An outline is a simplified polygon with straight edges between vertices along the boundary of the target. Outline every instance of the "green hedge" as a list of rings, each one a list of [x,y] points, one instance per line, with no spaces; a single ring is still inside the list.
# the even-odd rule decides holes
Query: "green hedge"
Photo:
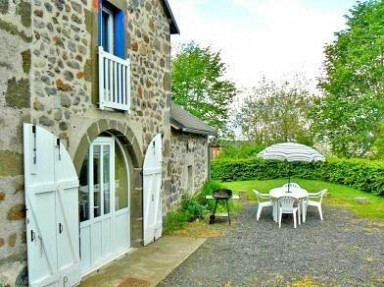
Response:
[[[290,170],[292,177],[323,180],[332,183],[343,184],[361,190],[379,195],[384,197],[384,162],[358,159],[329,159],[325,162],[308,163],[304,162],[292,162]],[[226,181],[260,180],[281,178],[288,177],[288,168],[289,164],[285,162],[254,158],[252,159],[230,160],[214,160],[212,163],[212,169],[211,171],[212,179]]]

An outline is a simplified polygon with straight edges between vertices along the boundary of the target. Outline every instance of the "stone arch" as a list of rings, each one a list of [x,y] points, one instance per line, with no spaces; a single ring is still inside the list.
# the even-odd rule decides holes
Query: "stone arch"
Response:
[[[139,144],[133,132],[129,126],[124,123],[119,122],[114,120],[110,120],[102,119],[92,124],[87,130],[80,141],[74,156],[74,164],[77,172],[79,175],[85,156],[90,144],[103,132],[109,132],[114,134],[124,146],[130,157],[132,161],[133,167],[136,169],[141,169],[143,164],[144,157]]]
[[[136,137],[130,127],[124,123],[118,121],[102,119],[92,124],[83,136],[78,146],[73,159],[78,176],[79,175],[87,152],[90,144],[101,134],[105,132],[113,134],[122,144],[127,155],[132,169],[130,173],[130,211],[131,247],[140,247],[141,245],[143,233],[142,220],[143,216],[142,199],[142,171],[144,156]]]

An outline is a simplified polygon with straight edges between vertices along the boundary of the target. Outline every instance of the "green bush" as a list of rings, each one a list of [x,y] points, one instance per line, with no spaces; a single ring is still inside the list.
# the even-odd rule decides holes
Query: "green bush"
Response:
[[[288,177],[289,169],[292,177],[296,177],[308,179],[317,179],[345,185],[382,196],[384,196],[384,162],[359,159],[329,159],[325,162],[305,163],[307,162],[295,162],[289,163],[285,162],[252,158],[253,159],[229,160],[214,160],[212,163],[212,168],[211,172],[212,178],[216,180],[227,181],[260,180],[282,178]]]
[[[200,203],[205,206],[207,211],[212,212],[214,208],[215,202],[215,200],[208,200],[204,197],[207,195],[212,195],[215,190],[225,187],[218,181],[211,180],[206,182],[205,183],[200,192],[197,196]],[[243,208],[243,204],[237,201],[231,200],[228,202],[230,211],[235,213],[240,212]],[[218,207],[217,208],[217,212],[226,212],[227,210],[224,201],[219,201]]]
[[[187,193],[182,195],[180,206],[177,210],[173,210],[168,213],[165,219],[164,228],[166,234],[172,231],[178,230],[184,228],[188,222],[192,222],[198,219],[203,219],[208,211],[206,206],[199,202],[198,195],[194,194]]]
[[[213,210],[214,206],[214,200],[208,200],[205,198],[207,194],[208,195],[212,195],[215,190],[222,188],[222,187],[219,182],[215,181],[206,181],[201,190],[198,194],[197,196],[199,203],[206,207],[207,210]]]
[[[199,202],[197,196],[193,194],[187,193],[182,195],[182,197],[180,209],[185,215],[188,221],[191,222],[197,219],[204,219],[205,214],[206,210],[206,207]]]
[[[236,159],[254,157],[264,148],[264,146],[250,142],[246,141],[221,141],[220,144],[221,149],[222,147],[222,151],[219,156],[220,159]]]
[[[173,231],[181,229],[185,227],[189,223],[187,222],[192,222],[198,219],[204,219],[208,213],[212,212],[214,208],[215,200],[208,200],[204,197],[207,195],[212,195],[214,191],[218,189],[223,187],[219,182],[215,181],[207,181],[202,188],[199,193],[195,194],[187,193],[182,195],[180,206],[177,210],[173,210],[168,213],[165,219],[164,228],[164,232],[167,234]],[[229,207],[232,212],[237,212],[241,211],[243,207],[242,204],[231,201],[229,203]],[[222,202],[218,205],[217,212],[221,212],[226,211],[226,207],[225,207]]]
[[[179,210],[172,210],[170,211],[169,211],[165,219],[164,224],[164,232],[165,234],[169,234],[169,232],[175,231],[183,228],[187,225],[188,221],[187,217],[185,213]]]

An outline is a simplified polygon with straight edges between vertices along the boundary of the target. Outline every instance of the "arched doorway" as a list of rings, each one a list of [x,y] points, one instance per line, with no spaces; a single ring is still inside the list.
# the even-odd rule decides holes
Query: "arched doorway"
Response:
[[[79,179],[80,183],[79,196],[80,243],[80,250],[82,270],[82,274],[84,275],[95,270],[104,264],[109,262],[127,251],[130,246],[130,211],[129,192],[130,188],[129,169],[127,155],[120,141],[112,133],[103,133],[90,144],[81,168]]]

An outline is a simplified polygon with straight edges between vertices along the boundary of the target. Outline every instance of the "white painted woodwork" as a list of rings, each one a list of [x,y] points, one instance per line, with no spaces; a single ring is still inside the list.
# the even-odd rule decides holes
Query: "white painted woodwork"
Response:
[[[149,145],[144,161],[143,174],[143,190],[144,212],[144,237],[143,244],[147,245],[153,242],[158,238],[162,236],[162,159],[162,139],[161,134],[157,134]]]
[[[130,59],[125,60],[105,51],[102,46],[99,46],[99,86],[99,108],[103,110],[109,108],[120,110],[129,111],[131,99],[130,76]]]
[[[115,204],[115,139],[112,137],[98,137],[90,146],[88,156],[88,178],[93,179],[96,172],[94,163],[95,149],[99,149],[101,154],[104,149],[109,149],[109,178],[107,181],[104,176],[105,168],[105,160],[103,156],[99,155],[99,166],[98,164],[100,181],[97,185],[92,181],[88,180],[88,186],[82,192],[89,191],[89,219],[80,223],[81,259],[81,273],[85,275],[99,268],[119,256],[128,251],[130,244],[130,225],[129,200],[127,207],[116,211]],[[105,197],[104,190],[106,188],[109,183],[110,193],[109,200],[106,199],[109,204],[109,213],[104,212]],[[95,201],[95,193],[99,195],[101,204],[99,207]],[[94,211],[97,207],[101,210],[101,214],[96,217]],[[127,161],[124,157],[125,166],[127,172]]]
[[[106,40],[107,50],[112,51],[114,51],[114,37],[115,39],[114,32],[114,23],[115,19],[113,11],[108,8],[104,6],[102,6],[103,16],[104,18],[104,12],[107,16],[107,22],[105,26],[104,25],[103,23],[100,27],[100,28],[102,31],[101,35],[103,36],[104,35],[103,30],[106,29],[107,29],[107,33],[108,37]],[[104,39],[102,39],[102,42],[104,42]]]
[[[78,178],[72,161],[67,151],[56,136],[40,127],[29,124],[24,124],[24,164],[27,234],[28,274],[29,286],[74,286],[80,282],[79,235],[78,202]]]

